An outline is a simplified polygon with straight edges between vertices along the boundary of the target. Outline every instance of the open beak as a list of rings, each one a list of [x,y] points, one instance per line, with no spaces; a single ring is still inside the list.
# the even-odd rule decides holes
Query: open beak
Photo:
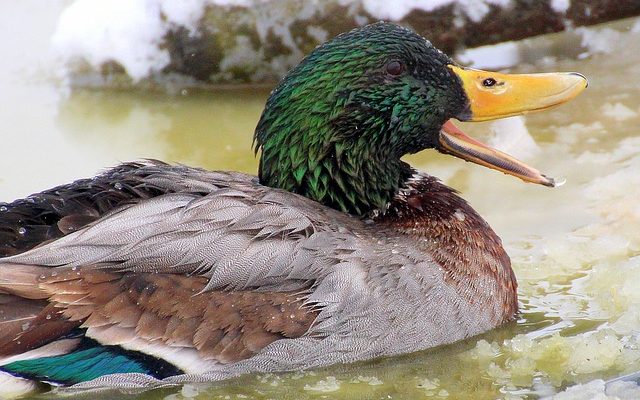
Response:
[[[576,73],[555,73],[510,75],[463,68],[449,64],[450,69],[460,78],[469,101],[469,107],[457,118],[463,121],[481,121],[502,118],[547,109],[565,102],[575,97],[587,87],[586,77]],[[492,148],[468,136],[454,125],[451,121],[446,121],[440,132],[438,150],[445,153],[518,177],[525,181],[552,187],[556,186],[556,182],[533,168],[501,151]]]

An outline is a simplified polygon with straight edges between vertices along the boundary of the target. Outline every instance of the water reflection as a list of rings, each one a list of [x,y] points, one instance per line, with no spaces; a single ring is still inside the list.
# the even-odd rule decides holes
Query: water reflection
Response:
[[[72,92],[59,106],[57,125],[74,142],[90,145],[97,152],[104,152],[118,156],[122,161],[140,158],[153,158],[199,166],[211,169],[230,169],[253,173],[256,169],[257,162],[251,149],[253,131],[269,91],[248,89],[243,91],[191,92],[186,95],[168,96],[162,93],[149,93],[133,91],[112,91],[78,90]]]

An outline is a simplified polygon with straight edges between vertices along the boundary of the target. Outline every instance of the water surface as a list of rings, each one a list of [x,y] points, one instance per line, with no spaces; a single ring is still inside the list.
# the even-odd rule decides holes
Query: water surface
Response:
[[[480,140],[492,142],[548,174],[566,178],[566,184],[555,189],[526,184],[508,176],[429,151],[407,158],[414,166],[439,177],[458,190],[485,217],[503,239],[518,277],[522,312],[520,321],[464,342],[411,355],[301,373],[251,375],[228,382],[145,393],[144,398],[298,399],[333,398],[385,398],[510,399],[543,397],[575,383],[609,378],[640,369],[640,291],[636,288],[640,277],[640,164],[640,25],[637,20],[628,20],[590,30],[549,36],[527,42],[523,56],[527,63],[514,69],[522,71],[574,70],[589,76],[589,89],[574,102],[551,111],[503,123],[464,124],[464,129]],[[4,62],[0,64],[0,201],[6,201],[74,179],[89,176],[118,162],[147,157],[209,168],[255,172],[257,163],[251,150],[252,132],[268,93],[266,89],[161,91],[70,90],[58,77],[59,65],[49,51],[49,38],[65,1],[0,2],[0,41]]]

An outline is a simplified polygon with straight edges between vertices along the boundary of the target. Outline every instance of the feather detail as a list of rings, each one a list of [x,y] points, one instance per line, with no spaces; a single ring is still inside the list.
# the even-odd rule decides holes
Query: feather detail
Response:
[[[250,357],[275,340],[303,336],[317,316],[317,312],[302,308],[303,298],[287,292],[203,291],[207,283],[207,278],[162,274],[144,274],[108,272],[82,267],[48,269],[48,275],[40,275],[41,269],[18,265],[14,277],[20,276],[23,281],[36,286],[27,292],[49,297],[47,302],[38,301],[37,305],[31,305],[20,318],[30,318],[28,329],[14,329],[1,337],[0,354],[7,356],[18,355],[46,345],[79,327],[86,328],[86,336],[106,346],[119,346],[125,349],[160,357],[186,371],[200,371],[204,368],[212,369],[217,364],[226,364]],[[1,290],[10,291],[7,284],[0,286]]]
[[[78,339],[79,345],[66,353],[54,355],[48,355],[17,360],[3,365],[2,369],[15,375],[60,384],[73,384],[90,380],[106,375],[116,373],[140,373],[162,378],[182,373],[179,369],[161,359],[153,358],[137,352],[130,352],[118,347],[98,345],[95,341],[84,339]]]
[[[388,208],[388,212],[368,221],[330,209],[297,195],[259,185],[254,177],[237,173],[206,172],[202,170],[150,163],[130,170],[118,179],[131,187],[152,187],[159,192],[149,199],[100,203],[104,214],[83,228],[23,253],[0,260],[0,294],[25,307],[4,323],[12,329],[0,332],[0,352],[8,357],[44,346],[78,332],[120,351],[164,360],[181,371],[191,373],[218,371],[230,374],[261,370],[298,369],[419,350],[475,335],[514,317],[494,298],[515,299],[514,291],[500,282],[511,273],[495,235],[453,191],[444,191],[429,176],[416,177]],[[483,281],[467,283],[465,270],[450,269],[436,256],[447,256],[428,247],[452,242],[446,233],[452,223],[461,228],[475,220],[472,248],[481,253],[468,265]],[[457,220],[452,212],[417,226],[423,214],[447,205],[457,203],[467,218]],[[470,248],[464,237],[456,242],[459,248]],[[30,324],[23,333],[21,320]]]
[[[34,392],[38,389],[39,385],[38,383],[32,380],[14,376],[4,371],[0,371],[0,398],[7,400],[21,398],[30,393]]]
[[[19,361],[32,360],[47,357],[52,357],[69,353],[77,348],[82,338],[75,337],[77,338],[72,338],[57,340],[32,350],[14,355],[9,357],[0,358],[0,366]]]

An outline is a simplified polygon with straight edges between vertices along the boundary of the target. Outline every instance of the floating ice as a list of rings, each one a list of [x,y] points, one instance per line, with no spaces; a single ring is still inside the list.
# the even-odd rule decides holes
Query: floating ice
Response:
[[[336,391],[340,389],[340,382],[333,376],[329,376],[324,379],[319,381],[313,385],[306,384],[304,387],[304,391],[324,392],[324,393],[328,392],[332,392]]]
[[[611,399],[605,394],[605,381],[598,379],[587,383],[575,385],[562,392],[557,394],[550,399],[554,400],[607,400]]]
[[[617,381],[606,384],[606,394],[615,398],[622,400],[635,400],[640,398],[640,386],[638,386],[637,382],[631,381]]]
[[[352,383],[359,383],[361,382],[369,384],[367,385],[375,386],[382,385],[384,382],[375,376],[363,376],[361,375],[352,381]]]
[[[618,121],[622,121],[636,117],[639,114],[630,108],[619,102],[618,102],[614,104],[609,103],[605,103],[601,108],[603,115]]]
[[[617,50],[618,46],[615,45],[621,41],[622,33],[616,30],[609,28],[596,29],[581,27],[574,30],[582,36],[581,45],[587,48],[590,54],[609,54]]]
[[[600,379],[596,379],[587,383],[574,385],[559,393],[550,398],[552,400],[636,400],[640,398],[640,388],[636,382],[617,381],[608,383]]]
[[[560,177],[553,178],[554,183],[553,187],[560,187],[566,184],[567,180],[565,177],[560,176]]]
[[[491,123],[491,130],[494,134],[493,138],[489,140],[489,145],[518,158],[530,158],[536,155],[540,149],[526,127],[524,117],[519,116],[497,120]]]

